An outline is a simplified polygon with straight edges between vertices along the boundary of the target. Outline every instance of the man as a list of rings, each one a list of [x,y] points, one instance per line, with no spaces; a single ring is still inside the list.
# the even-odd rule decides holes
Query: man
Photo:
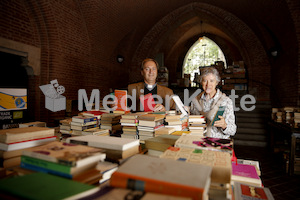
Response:
[[[173,95],[173,91],[170,89],[166,87],[156,84],[156,80],[158,73],[159,64],[153,59],[147,58],[142,62],[141,69],[141,73],[144,79],[144,82],[134,83],[136,84],[130,84],[128,87],[128,94],[132,96],[134,96],[135,95],[132,95],[135,90],[136,94],[136,109],[140,111],[140,98],[142,95],[146,95],[150,93],[154,96],[158,96],[157,99],[161,98],[164,102],[156,104],[153,111],[166,111],[166,107],[168,109],[175,109],[175,104],[172,98],[170,97]]]

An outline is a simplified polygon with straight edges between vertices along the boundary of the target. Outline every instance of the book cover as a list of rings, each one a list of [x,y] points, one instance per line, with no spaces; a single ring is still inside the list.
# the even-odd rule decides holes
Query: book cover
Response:
[[[211,122],[211,126],[213,126],[215,122],[216,121],[220,120],[219,117],[219,116],[223,116],[223,114],[225,110],[226,107],[224,106],[220,106],[218,109],[218,110],[214,116],[212,121]]]
[[[93,135],[85,135],[87,136],[82,136],[67,138],[66,142],[67,141],[69,143],[76,144],[80,144],[89,146],[94,147],[107,149],[118,150],[125,150],[135,146],[139,146],[139,140],[125,138],[113,137],[107,136],[101,137]]]
[[[196,149],[182,148],[174,147],[170,147],[159,157],[162,158],[176,160],[181,161],[210,166],[212,167],[211,180],[211,182],[224,184],[225,183],[230,183],[231,179],[232,168],[231,163],[231,157],[229,153],[225,152],[213,151]]]
[[[83,124],[87,123],[88,122],[97,121],[97,117],[83,116],[73,116],[72,118],[72,122],[77,122]]]
[[[260,178],[257,173],[255,166],[251,165],[243,164],[237,164],[233,162],[232,165],[232,181],[236,181],[241,182],[247,184],[254,185],[260,187],[262,186],[262,182]]]
[[[190,197],[194,199],[205,199],[207,195],[210,183],[210,176],[212,168],[208,166],[194,164],[192,163],[180,162],[172,160],[153,157],[145,155],[135,155],[119,167],[117,171],[112,174],[110,181],[111,186],[115,187],[126,188],[135,190],[139,190],[147,192],[152,192],[177,196]],[[196,172],[194,173],[186,173],[188,172]],[[200,171],[202,173],[196,173]]]
[[[117,106],[116,110],[119,111],[127,111],[127,90],[115,90],[114,93],[115,97],[117,101]]]
[[[152,138],[150,138],[145,140],[145,148],[147,149],[151,149],[165,152],[169,147],[174,146],[175,143],[178,138],[177,136],[167,135],[162,135]]]
[[[233,143],[232,139],[223,139],[217,138],[205,137],[194,135],[183,135],[176,141],[175,146],[176,147],[181,147],[199,149],[218,151],[221,151],[228,152],[231,154],[232,154],[233,148]]]
[[[40,146],[29,149],[24,150],[22,154],[23,155],[52,162],[58,163],[71,166],[75,166],[79,167],[96,161],[105,160],[105,155],[104,150],[97,148],[90,147],[82,145],[72,144],[55,141],[50,143]],[[100,136],[95,136],[98,137]]]
[[[23,149],[31,147],[33,147],[45,144],[56,140],[57,139],[56,136],[52,136],[50,137],[40,138],[29,140],[18,142],[10,143],[8,144],[4,143],[0,143],[0,150],[9,151],[11,151]]]
[[[151,93],[148,93],[148,94],[140,96],[140,101],[142,104],[145,112],[153,111],[155,106],[156,105],[153,97]]]
[[[34,139],[47,137],[54,136],[54,129],[43,127],[38,127],[32,126],[34,127],[15,128],[8,129],[4,129],[0,130],[0,142],[5,143],[10,143],[19,142],[23,141],[30,140]]]
[[[241,183],[239,182],[234,182],[234,199],[237,200],[274,200],[274,198],[271,192],[270,192],[269,188],[263,187],[258,187]]]
[[[4,193],[9,194],[22,199],[41,199],[45,200],[62,199],[78,199],[81,197],[97,192],[99,188],[94,186],[66,179],[61,177],[48,174],[44,173],[33,173],[27,175],[14,177],[0,180],[0,190]]]

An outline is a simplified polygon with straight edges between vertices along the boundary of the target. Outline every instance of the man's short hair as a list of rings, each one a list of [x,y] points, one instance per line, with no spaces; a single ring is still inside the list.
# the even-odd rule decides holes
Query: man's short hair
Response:
[[[157,61],[151,58],[147,58],[143,60],[141,66],[141,70],[145,69],[144,68],[145,63],[147,63],[149,61],[153,61],[156,65],[157,71],[159,69],[159,65]]]

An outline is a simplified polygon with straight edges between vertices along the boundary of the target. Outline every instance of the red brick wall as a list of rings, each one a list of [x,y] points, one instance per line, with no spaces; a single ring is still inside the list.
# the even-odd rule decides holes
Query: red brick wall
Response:
[[[208,23],[215,24],[229,35],[232,41],[229,43],[219,35],[219,44],[231,58],[239,54],[243,57],[251,73],[251,78],[267,85],[251,83],[253,87],[263,88],[257,94],[260,98],[265,99],[272,97],[272,101],[279,101],[284,105],[293,105],[298,103],[300,88],[300,78],[299,65],[300,61],[299,44],[299,4],[297,0],[282,0],[276,1],[268,0],[255,4],[244,1],[238,1],[225,2],[221,0],[212,2],[208,0],[200,1],[208,6],[206,10],[201,8],[201,2],[192,0],[184,1],[179,0],[125,1],[112,0],[108,1],[90,0],[46,0],[38,1],[30,0],[26,1],[18,0],[13,1],[4,0],[0,2],[0,37],[20,42],[41,48],[41,74],[32,78],[29,89],[34,109],[35,120],[47,120],[51,123],[54,118],[60,118],[66,115],[64,111],[54,113],[45,109],[44,96],[39,89],[39,85],[49,84],[51,80],[55,79],[67,89],[63,95],[68,99],[77,100],[77,91],[82,88],[87,90],[88,97],[93,89],[99,89],[102,97],[108,93],[110,88],[125,88],[127,84],[141,79],[139,68],[141,60],[149,56],[153,57],[158,53],[164,53],[166,66],[170,67],[170,80],[176,80],[176,75],[186,52],[182,48],[188,49],[188,45],[194,35],[182,39],[180,31],[172,34],[183,22],[196,16],[207,19]],[[266,29],[272,30],[282,47],[282,53],[276,60],[267,56],[268,49],[273,46],[274,41]],[[116,62],[116,57],[120,53],[126,60],[121,64]],[[274,86],[276,95],[270,90],[270,85]],[[226,44],[233,44],[232,48],[226,48]],[[188,9],[192,12],[185,13],[183,8]],[[175,43],[180,40],[181,46]],[[247,29],[242,28],[243,23]],[[187,5],[192,2],[197,3]]]

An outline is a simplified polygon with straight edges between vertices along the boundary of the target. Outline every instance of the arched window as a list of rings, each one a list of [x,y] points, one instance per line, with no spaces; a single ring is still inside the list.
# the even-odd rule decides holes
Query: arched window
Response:
[[[208,38],[203,36],[198,39],[191,47],[187,53],[184,60],[183,66],[183,70],[184,74],[190,74],[191,76],[192,86],[195,86],[195,83],[193,83],[196,74],[199,74],[199,68],[214,65],[216,61],[223,61],[224,63],[224,67],[227,68],[225,57],[222,51],[219,47],[215,42]]]

